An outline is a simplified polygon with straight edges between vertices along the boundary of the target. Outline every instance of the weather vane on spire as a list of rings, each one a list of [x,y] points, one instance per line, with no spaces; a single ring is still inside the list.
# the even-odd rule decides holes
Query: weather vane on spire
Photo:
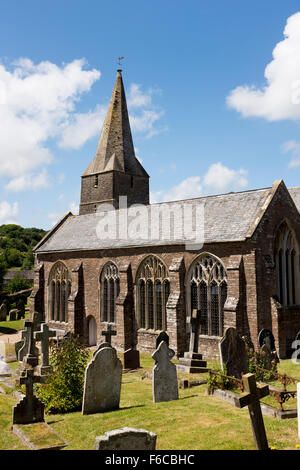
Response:
[[[118,57],[118,64],[119,66],[123,65],[121,64],[121,60],[125,59],[123,58],[125,57]]]

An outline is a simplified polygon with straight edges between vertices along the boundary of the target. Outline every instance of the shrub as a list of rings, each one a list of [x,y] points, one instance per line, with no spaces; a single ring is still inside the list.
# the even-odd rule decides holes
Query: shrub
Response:
[[[36,394],[45,405],[45,410],[49,413],[62,413],[79,410],[82,404],[85,369],[89,358],[89,352],[80,343],[78,339],[75,335],[71,334],[61,341],[58,345],[54,345],[51,349],[50,362],[53,368],[53,373],[47,378],[45,383],[36,386]]]
[[[212,371],[215,372],[222,374],[222,375],[209,374],[207,381],[208,389],[211,390],[216,389],[227,390],[231,390],[237,388],[237,386],[236,382],[226,375],[227,374],[226,367],[224,371],[220,369]]]
[[[274,358],[271,362],[271,369],[270,366],[269,359],[265,353],[265,352],[260,349],[256,351],[252,348],[247,348],[248,356],[248,367],[249,373],[255,374],[256,381],[263,381],[270,380],[274,379],[277,371],[277,362]],[[264,369],[266,370],[259,370]]]

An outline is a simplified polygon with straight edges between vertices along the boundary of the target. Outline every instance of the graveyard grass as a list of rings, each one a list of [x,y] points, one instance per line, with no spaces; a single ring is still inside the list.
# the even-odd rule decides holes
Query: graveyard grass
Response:
[[[186,389],[179,389],[179,400],[169,402],[153,403],[152,396],[152,385],[149,374],[155,364],[150,355],[141,354],[141,362],[142,368],[136,371],[123,374],[120,409],[115,411],[84,416],[79,412],[64,414],[46,415],[44,420],[70,444],[65,449],[94,449],[95,437],[103,434],[107,431],[127,426],[141,428],[154,432],[158,435],[157,444],[157,450],[248,450],[255,449],[248,409],[239,409],[230,404],[212,396],[206,395],[206,384]],[[300,443],[297,431],[297,419],[278,420],[264,415],[264,420],[269,446],[278,449],[296,449],[296,445]],[[0,395],[0,449],[26,449],[25,445],[11,432],[12,416],[12,407],[19,401],[13,397],[12,390],[6,389],[7,393]],[[300,365],[294,364],[290,360],[280,362],[280,371],[285,372],[294,377],[300,377]],[[188,378],[193,381],[205,378],[205,374],[190,375],[179,373],[178,378]],[[208,367],[214,367],[218,364],[208,363]]]

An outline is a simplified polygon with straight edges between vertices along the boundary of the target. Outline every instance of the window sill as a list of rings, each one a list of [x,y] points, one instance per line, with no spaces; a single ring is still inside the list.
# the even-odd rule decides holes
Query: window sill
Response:
[[[136,331],[139,333],[154,334],[158,334],[162,332],[163,331],[165,330],[158,330],[142,328],[140,328]]]

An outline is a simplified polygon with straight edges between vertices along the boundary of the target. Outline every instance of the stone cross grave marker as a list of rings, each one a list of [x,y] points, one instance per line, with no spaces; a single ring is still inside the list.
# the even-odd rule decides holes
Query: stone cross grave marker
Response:
[[[269,394],[269,387],[266,385],[257,387],[255,379],[255,375],[249,373],[244,375],[243,375],[242,379],[244,387],[244,392],[240,396],[235,398],[235,406],[241,408],[248,406],[251,422],[254,439],[257,450],[269,450],[261,409],[260,402],[259,400]]]
[[[33,393],[33,387],[34,383],[39,383],[43,381],[41,377],[34,375],[34,369],[27,369],[24,375],[20,377],[19,381],[20,385],[26,384],[26,394],[17,405],[13,407],[13,424],[26,424],[44,421],[44,405]]]
[[[101,333],[102,336],[105,336],[106,340],[106,342],[110,344],[111,346],[111,337],[117,335],[117,333],[114,329],[113,331],[111,325],[108,325],[107,328],[107,330],[103,330]]]
[[[156,350],[152,355],[152,357],[155,361],[155,365],[153,369],[153,378],[152,382],[153,400],[154,402],[158,402],[176,400],[178,399],[178,386],[176,366],[172,363],[170,359],[176,354],[172,349],[170,349],[165,341],[161,341],[161,342]]]
[[[193,308],[192,313],[192,314],[190,318],[190,339],[189,352],[192,353],[197,353],[198,351],[198,340],[199,332],[200,314],[199,310]]]
[[[226,330],[224,335],[219,344],[221,363],[222,370],[224,371],[224,364],[226,367],[226,371],[228,376],[233,376],[237,378],[241,378],[242,374],[248,373],[248,361],[246,347],[245,343],[241,337],[238,334],[235,328],[230,327],[226,329]]]
[[[24,340],[24,344],[18,353],[18,360],[27,363],[33,367],[37,366],[38,362],[38,350],[35,345],[35,342],[33,334],[33,323],[29,321],[25,321],[24,325],[26,329],[22,331],[22,339]]]
[[[107,432],[101,436],[97,436],[95,442],[95,450],[145,450],[149,451],[151,450],[155,450],[156,444],[157,435],[152,432],[147,431],[143,429],[124,427],[126,428],[117,429]]]
[[[34,337],[36,341],[40,341],[41,343],[41,361],[42,361],[40,369],[41,374],[51,373],[52,371],[52,366],[49,365],[49,338],[57,336],[56,335],[56,331],[54,330],[50,330],[48,324],[44,323],[41,326],[41,331],[34,332]]]

